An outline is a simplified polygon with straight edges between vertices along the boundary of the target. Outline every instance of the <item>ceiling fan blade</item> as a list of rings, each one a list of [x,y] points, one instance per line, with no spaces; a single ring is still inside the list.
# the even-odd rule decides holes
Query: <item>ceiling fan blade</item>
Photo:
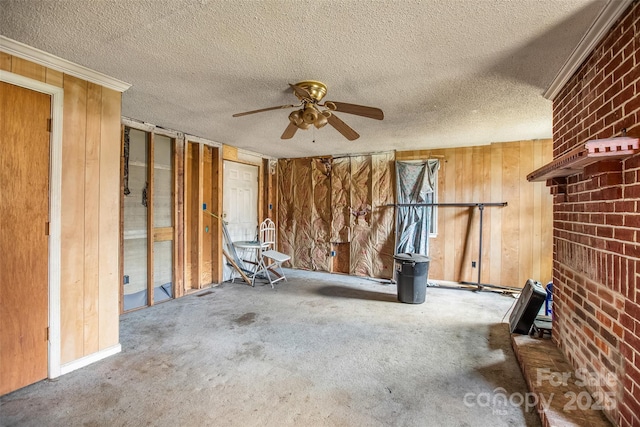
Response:
[[[280,109],[290,108],[297,107],[294,105],[281,105],[283,106],[278,106],[265,108],[251,111],[233,114],[232,118],[233,117],[239,117],[256,113]]]
[[[332,104],[336,107],[335,111],[352,114],[374,119],[381,120],[385,117],[382,110],[378,108],[365,106],[354,104],[332,101],[328,101],[324,104]]]
[[[283,133],[281,137],[281,139],[291,139],[295,134],[298,128],[296,125],[290,122],[289,124]]]
[[[343,136],[352,141],[359,138],[359,134],[340,119],[334,114],[331,114],[328,118],[328,123],[341,133]]]
[[[294,84],[289,84],[289,85],[293,90],[294,92],[299,98],[312,100],[312,98],[311,94],[304,88],[301,87]]]

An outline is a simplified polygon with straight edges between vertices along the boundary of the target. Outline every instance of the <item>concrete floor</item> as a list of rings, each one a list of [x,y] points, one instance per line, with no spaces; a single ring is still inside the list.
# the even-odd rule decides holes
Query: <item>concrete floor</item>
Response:
[[[384,285],[368,279],[288,270],[289,281],[277,283],[275,291],[261,283],[254,288],[238,283],[230,283],[120,317],[122,353],[51,381],[43,381],[0,398],[0,426],[206,426],[379,426],[539,426],[538,414],[516,403],[528,391],[510,344],[507,324],[500,321],[515,299],[501,294],[428,287],[426,303],[417,305],[396,303],[396,285]],[[506,405],[492,399],[498,394],[517,397]]]

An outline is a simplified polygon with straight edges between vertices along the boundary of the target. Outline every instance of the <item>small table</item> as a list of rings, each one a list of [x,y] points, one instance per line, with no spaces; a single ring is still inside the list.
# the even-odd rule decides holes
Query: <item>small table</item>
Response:
[[[260,250],[266,247],[266,245],[262,244],[259,241],[256,240],[252,241],[234,241],[233,246],[244,251],[251,251],[255,253],[255,261],[242,259],[242,261],[247,262],[254,265],[253,273],[249,276],[252,281],[252,287],[254,284],[255,278],[262,266],[262,262],[261,257]]]

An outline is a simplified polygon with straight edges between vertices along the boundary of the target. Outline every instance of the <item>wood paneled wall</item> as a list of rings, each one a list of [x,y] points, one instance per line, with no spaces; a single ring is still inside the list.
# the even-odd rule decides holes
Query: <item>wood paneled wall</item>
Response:
[[[535,140],[491,144],[482,146],[433,150],[396,152],[396,160],[415,160],[433,157],[440,159],[441,165],[438,174],[438,203],[508,202],[507,207],[485,207],[483,220],[482,283],[521,288],[529,277],[546,284],[552,277],[552,198],[544,183],[529,183],[526,179],[527,174],[552,160],[552,140]],[[478,262],[479,224],[479,210],[474,208],[439,207],[438,212],[437,236],[430,238],[430,262],[429,279],[477,282],[478,270],[472,267],[472,262]]]
[[[64,92],[62,165],[61,258],[61,362],[64,364],[118,344],[119,340],[119,275],[120,143],[121,93],[0,52],[0,69],[63,88]]]

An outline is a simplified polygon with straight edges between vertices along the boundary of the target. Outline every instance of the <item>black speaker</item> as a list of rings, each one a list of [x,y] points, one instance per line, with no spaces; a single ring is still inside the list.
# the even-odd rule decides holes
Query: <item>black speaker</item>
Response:
[[[510,333],[528,334],[546,298],[546,292],[540,283],[530,279],[528,279],[520,295],[510,316],[509,324],[510,324]]]

